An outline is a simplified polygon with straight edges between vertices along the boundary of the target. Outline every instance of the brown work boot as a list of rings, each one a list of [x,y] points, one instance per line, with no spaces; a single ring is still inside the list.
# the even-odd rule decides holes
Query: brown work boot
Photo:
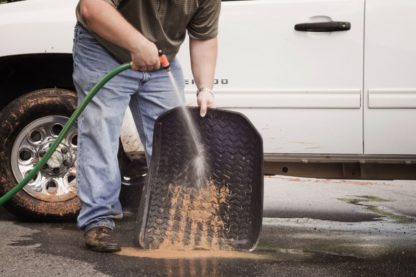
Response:
[[[116,252],[121,250],[121,249],[114,235],[113,230],[107,227],[94,227],[84,233],[85,244],[87,249],[94,251],[101,252]]]

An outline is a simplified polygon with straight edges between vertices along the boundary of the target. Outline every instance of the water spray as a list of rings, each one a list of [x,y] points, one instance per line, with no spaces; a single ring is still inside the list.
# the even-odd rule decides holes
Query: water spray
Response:
[[[161,49],[159,53],[161,67],[167,71],[168,75],[177,97],[181,104],[181,110],[190,133],[192,140],[192,146],[195,154],[188,167],[184,169],[185,171],[185,175],[191,176],[195,185],[199,187],[207,183],[207,174],[209,171],[204,149],[200,136],[194,123],[189,112],[185,107],[185,103],[182,99],[177,83],[170,69],[170,64],[168,59]]]

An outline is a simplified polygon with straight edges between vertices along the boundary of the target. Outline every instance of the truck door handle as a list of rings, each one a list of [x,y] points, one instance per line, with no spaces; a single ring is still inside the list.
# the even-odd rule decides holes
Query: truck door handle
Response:
[[[349,22],[337,21],[333,21],[329,22],[322,22],[308,23],[304,23],[296,24],[294,28],[295,28],[296,31],[311,32],[326,32],[343,31],[347,31],[351,29],[351,23]]]

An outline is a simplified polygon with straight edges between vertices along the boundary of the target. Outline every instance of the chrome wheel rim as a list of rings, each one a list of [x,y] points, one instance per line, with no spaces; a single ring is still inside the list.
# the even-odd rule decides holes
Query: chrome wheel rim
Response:
[[[55,202],[66,201],[76,197],[76,182],[75,178],[76,174],[77,136],[77,129],[73,126],[67,134],[46,164],[39,172],[23,189],[26,192],[36,199],[49,202]],[[11,167],[15,178],[19,182],[31,171],[49,148],[60,132],[68,119],[68,117],[57,115],[52,115],[37,119],[32,122],[23,128],[17,136],[12,148],[11,159]]]

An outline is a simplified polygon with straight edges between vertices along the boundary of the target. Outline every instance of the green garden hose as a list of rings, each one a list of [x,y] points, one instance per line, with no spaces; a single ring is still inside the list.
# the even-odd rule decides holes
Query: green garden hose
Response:
[[[75,122],[79,116],[97,93],[103,86],[115,76],[122,72],[126,70],[131,69],[131,63],[127,63],[119,66],[113,69],[108,73],[90,90],[86,96],[73,113],[62,129],[57,138],[40,161],[36,165],[18,184],[0,198],[0,205],[2,205],[12,197],[26,185],[41,169],[52,155],[61,142]]]

